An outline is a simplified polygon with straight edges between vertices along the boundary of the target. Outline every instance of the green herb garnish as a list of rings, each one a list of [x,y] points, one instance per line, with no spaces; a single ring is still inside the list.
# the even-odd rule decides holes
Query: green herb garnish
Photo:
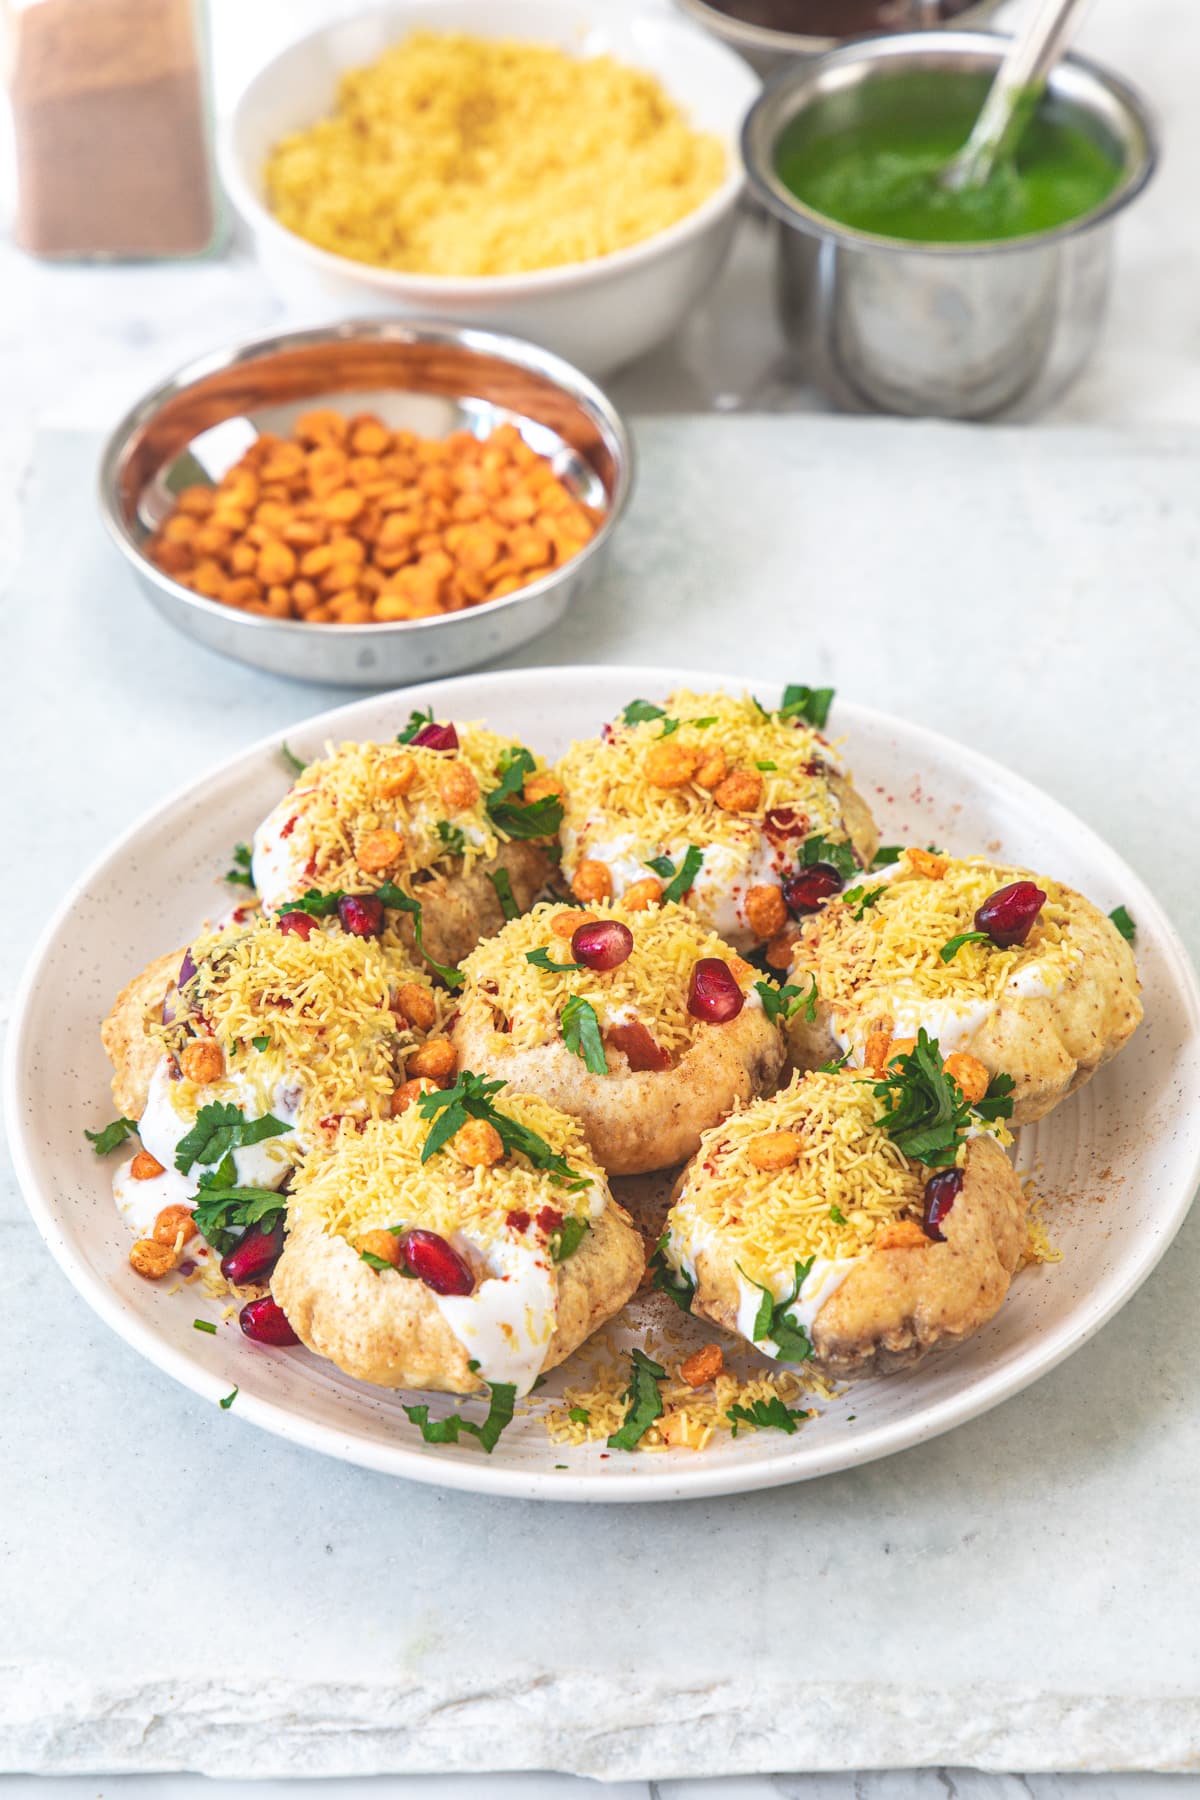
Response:
[[[831,865],[845,882],[860,873],[852,847],[848,842],[831,840],[819,832],[805,839],[800,849],[798,861],[802,868],[821,862]]]
[[[807,1419],[809,1415],[804,1409],[788,1409],[779,1396],[775,1395],[768,1400],[757,1399],[748,1408],[738,1403],[727,1410],[726,1416],[732,1426],[732,1437],[737,1437],[739,1424],[747,1424],[759,1429],[774,1428],[782,1430],[790,1435],[795,1433],[799,1423]]]
[[[904,847],[900,845],[881,845],[876,851],[869,866],[869,872],[874,872],[882,868],[895,864],[901,857]]]
[[[666,883],[662,896],[662,903],[680,902],[691,888],[703,864],[703,852],[695,846],[688,846],[683,861],[677,870],[674,862],[665,855],[648,860],[647,865]]]
[[[583,969],[586,965],[573,962],[558,963],[552,959],[548,949],[543,946],[526,953],[525,961],[538,969],[554,973],[573,972]]]
[[[192,1217],[196,1228],[210,1245],[224,1255],[233,1249],[249,1229],[256,1227],[266,1232],[274,1230],[284,1216],[286,1204],[284,1197],[276,1190],[237,1186],[232,1156],[227,1156],[216,1171],[201,1175]]]
[[[529,777],[536,772],[535,760],[528,750],[520,746],[503,752],[499,762],[500,782],[484,799],[485,809],[493,824],[511,839],[534,839],[556,835],[562,823],[563,813],[561,800],[554,793],[527,803],[519,798]]]
[[[1128,942],[1133,942],[1136,932],[1136,924],[1124,905],[1119,905],[1107,915],[1122,937]]]
[[[449,987],[454,988],[461,986],[464,978],[459,970],[437,962],[425,949],[423,935],[423,916],[421,904],[390,881],[375,889],[375,897],[381,900],[385,906],[413,917],[415,944],[418,953]]]
[[[861,921],[865,915],[866,911],[874,907],[887,889],[882,885],[870,890],[857,886],[845,891],[842,896],[843,901],[849,906],[855,921]]]
[[[251,1041],[254,1048],[261,1053],[266,1052],[270,1047],[271,1040],[269,1036],[255,1036]]]
[[[660,738],[664,738],[674,733],[679,729],[681,721],[679,719],[670,717],[664,717],[662,723],[662,728],[660,734]]]
[[[138,1132],[138,1121],[119,1116],[96,1133],[85,1128],[84,1135],[92,1144],[95,1154],[101,1156],[105,1156]]]
[[[663,1408],[658,1382],[666,1378],[666,1370],[647,1356],[639,1348],[634,1348],[631,1357],[631,1380],[623,1398],[629,1403],[623,1425],[607,1439],[608,1448],[633,1451],[647,1430],[662,1414]]]
[[[577,1406],[569,1409],[567,1417],[570,1422],[586,1425],[590,1420],[590,1411],[583,1407]]]
[[[992,942],[988,933],[979,931],[969,931],[955,936],[942,946],[939,955],[944,964],[950,963],[965,944],[977,942],[988,943]]]
[[[840,1058],[832,1059],[819,1066],[818,1072],[825,1073],[837,1072],[846,1066],[850,1058],[851,1052],[848,1048]]]
[[[222,1410],[229,1410],[238,1396],[240,1389],[236,1385],[231,1393],[220,1400],[219,1405]]]
[[[488,872],[489,878],[497,896],[505,922],[510,921],[519,916],[519,910],[513,894],[509,875],[506,869],[500,868]]]
[[[755,990],[761,998],[764,1012],[770,1022],[775,1023],[782,1016],[785,1020],[793,1017],[802,1007],[805,1020],[809,1023],[815,1022],[818,993],[815,975],[810,975],[807,989],[788,984],[777,987],[770,981],[759,981],[754,984]]]
[[[660,1237],[650,1259],[651,1278],[653,1288],[667,1295],[682,1312],[690,1313],[696,1286],[683,1271],[676,1270],[665,1260],[670,1232],[664,1232]]]
[[[406,1417],[419,1427],[424,1441],[435,1444],[457,1443],[463,1432],[475,1438],[487,1454],[491,1454],[502,1433],[513,1418],[516,1395],[515,1384],[497,1383],[490,1386],[488,1414],[481,1425],[455,1412],[439,1422],[429,1420],[429,1405],[403,1406]]]
[[[381,1257],[370,1251],[359,1250],[358,1255],[370,1267],[378,1272],[383,1272],[396,1267],[386,1259]]]
[[[446,819],[438,820],[436,828],[439,838],[447,854],[462,857],[466,849],[466,840],[462,829]]]
[[[635,699],[626,706],[620,716],[623,723],[628,726],[665,717],[665,710],[643,699]]]
[[[567,999],[560,1016],[561,1030],[564,1044],[571,1053],[583,1060],[588,1071],[597,1075],[607,1075],[608,1068],[598,1016],[592,1004],[575,994]]]
[[[696,719],[685,721],[690,726],[697,729],[707,728],[718,722],[718,715],[710,715]]]
[[[253,890],[255,884],[251,871],[251,850],[246,843],[238,843],[233,850],[233,867],[225,873],[224,879],[227,883],[241,885]]]
[[[279,753],[288,770],[295,776],[300,776],[308,765],[292,752],[287,742],[283,741],[279,747]]]
[[[175,1168],[186,1175],[195,1164],[210,1165],[219,1163],[234,1149],[247,1147],[291,1131],[294,1127],[270,1114],[249,1122],[244,1118],[241,1108],[232,1103],[209,1103],[201,1107],[194,1124],[177,1145]]]
[[[832,1222],[843,1227],[847,1223],[847,1219],[840,1209],[836,1204],[831,1204],[829,1211],[829,1217]]]
[[[907,1158],[934,1167],[952,1165],[970,1124],[972,1111],[990,1123],[1012,1115],[1012,1077],[995,1075],[983,1100],[972,1110],[957,1083],[944,1070],[938,1042],[920,1028],[914,1049],[891,1061],[884,1076],[871,1091],[890,1108],[878,1120]]]
[[[761,772],[773,772],[777,770],[778,765],[772,761],[755,761],[755,768]]]
[[[402,744],[409,744],[426,726],[434,724],[433,710],[430,708],[424,711],[414,709],[410,714],[409,721],[402,731],[397,734],[396,742]]]
[[[590,1228],[590,1222],[586,1219],[576,1216],[564,1217],[562,1224],[549,1233],[548,1244],[552,1261],[556,1263],[564,1262],[577,1250]]]
[[[819,730],[824,728],[836,690],[832,688],[813,688],[799,684],[791,684],[785,688],[778,716],[782,721],[797,716]]]
[[[461,1071],[455,1086],[418,1095],[416,1104],[422,1116],[433,1123],[421,1153],[422,1164],[441,1151],[468,1118],[484,1119],[491,1123],[500,1135],[506,1153],[519,1152],[536,1168],[548,1173],[555,1184],[564,1186],[570,1191],[580,1191],[592,1185],[591,1178],[578,1173],[536,1133],[496,1108],[492,1098],[507,1085],[502,1081],[487,1081],[469,1071]]]
[[[198,1318],[193,1319],[193,1328],[203,1333],[215,1335],[217,1331],[217,1327],[213,1322]]]
[[[797,1261],[794,1265],[794,1281],[790,1292],[777,1302],[770,1289],[749,1277],[739,1265],[735,1265],[748,1283],[759,1290],[762,1296],[752,1331],[753,1341],[758,1342],[769,1341],[774,1343],[782,1360],[801,1363],[812,1356],[812,1345],[805,1328],[788,1315],[788,1309],[796,1302],[804,1281],[811,1270],[815,1258],[811,1257],[805,1262]]]

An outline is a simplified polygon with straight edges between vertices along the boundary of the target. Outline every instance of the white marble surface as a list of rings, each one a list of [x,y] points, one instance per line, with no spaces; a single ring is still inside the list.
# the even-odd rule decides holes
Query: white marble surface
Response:
[[[1149,1285],[1098,1340],[1025,1397],[940,1442],[818,1486],[710,1504],[587,1514],[438,1494],[318,1461],[213,1416],[102,1331],[41,1250],[10,1179],[0,1190],[0,1771],[0,1800],[544,1800],[1109,1800],[1171,1800],[1198,1785],[1193,1775],[1006,1775],[979,1770],[1200,1766],[1200,1631],[1190,1593],[1200,1429],[1192,1322],[1200,1233],[1193,1222]],[[1112,318],[1101,356],[1039,432],[981,433],[800,419],[765,437],[749,422],[697,449],[666,427],[640,426],[644,481],[620,558],[597,605],[535,648],[536,660],[718,658],[762,676],[788,664],[964,736],[1050,786],[1130,855],[1198,944],[1192,860],[1167,841],[1168,821],[1194,840],[1198,438],[1152,427],[1200,420],[1197,12],[1191,0],[1097,0],[1083,44],[1145,86],[1164,117],[1168,157],[1156,184],[1123,226]],[[46,426],[105,428],[122,406],[188,354],[292,320],[242,253],[190,269],[45,269],[0,243],[0,589],[26,552],[0,614],[1,791],[11,841],[35,843],[35,881],[4,885],[0,980],[5,1001],[42,914],[112,832],[191,771],[333,697],[256,676],[189,648],[145,612],[99,536],[90,501],[96,440]],[[673,345],[612,383],[634,415],[691,408],[809,410],[813,399],[782,361],[767,295],[767,245],[747,222],[726,276]],[[279,36],[354,0],[212,0],[221,104]],[[861,1775],[835,1771],[946,1759],[980,1766]],[[605,1789],[571,1775],[479,1774],[540,1764],[615,1778]],[[206,1769],[215,1777],[82,1773],[107,1769]],[[1048,429],[1074,420],[1127,428],[1121,437]],[[980,630],[990,643],[985,670],[966,651]],[[777,1767],[827,1767],[825,1775],[758,1775]],[[462,1775],[366,1773],[460,1767]]]
[[[579,1509],[497,1502],[397,1483],[290,1449],[180,1391],[114,1339],[78,1301],[43,1250],[10,1183],[0,1198],[0,1471],[0,1771],[193,1770],[219,1775],[470,1774],[453,1799],[501,1800],[474,1771],[544,1767],[623,1782],[622,1797],[705,1774],[967,1763],[985,1770],[1200,1767],[1200,1629],[1189,1581],[1200,1446],[1193,1326],[1200,1230],[1193,1220],[1149,1283],[1096,1341],[1014,1403],[902,1457],[809,1486],[683,1506]],[[844,421],[733,419],[642,424],[643,482],[609,577],[591,605],[533,648],[536,661],[686,659],[820,679],[968,739],[1051,787],[1135,861],[1195,945],[1200,931],[1191,842],[1200,652],[1194,605],[1200,433],[1026,433]],[[8,725],[0,783],[11,841],[36,845],[37,881],[4,885],[0,962],[5,989],[55,895],[124,821],[216,756],[316,709],[326,693],[276,682],[188,647],[145,609],[86,506],[97,439],[46,432],[24,480],[25,558],[0,617],[0,699]],[[773,1789],[739,1778],[719,1800],[806,1793],[792,1778]]]

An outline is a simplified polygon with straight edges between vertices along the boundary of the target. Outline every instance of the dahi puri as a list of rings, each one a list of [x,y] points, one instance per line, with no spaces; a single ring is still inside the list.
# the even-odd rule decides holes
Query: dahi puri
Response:
[[[499,1091],[434,1154],[427,1154],[433,1122],[416,1105],[394,1120],[344,1129],[327,1155],[307,1160],[290,1193],[286,1247],[272,1277],[272,1293],[303,1343],[350,1374],[375,1384],[467,1394],[510,1383],[521,1395],[622,1307],[639,1285],[646,1262],[641,1237],[612,1195],[575,1122],[537,1098]]]
[[[833,1377],[885,1372],[915,1361],[935,1346],[960,1342],[984,1325],[1000,1307],[1025,1246],[1025,1197],[1000,1143],[985,1130],[964,1140],[957,1163],[935,1173],[905,1157],[879,1121],[886,1107],[860,1075],[843,1070],[797,1076],[789,1087],[709,1130],[676,1186],[667,1223],[665,1258],[694,1313],[740,1335],[769,1357],[810,1364]]]
[[[1143,1016],[1133,952],[1112,922],[1084,897],[1055,880],[979,859],[960,859],[909,849],[893,865],[865,877],[804,922],[793,950],[790,981],[815,981],[819,998],[813,1021],[794,1014],[789,1027],[792,1054],[800,1067],[815,1067],[848,1051],[853,1065],[882,1068],[893,1044],[908,1044],[922,1027],[939,1042],[942,1055],[972,1058],[989,1077],[1004,1072],[1013,1078],[1013,1124],[1037,1121],[1083,1084],[1128,1041]]]

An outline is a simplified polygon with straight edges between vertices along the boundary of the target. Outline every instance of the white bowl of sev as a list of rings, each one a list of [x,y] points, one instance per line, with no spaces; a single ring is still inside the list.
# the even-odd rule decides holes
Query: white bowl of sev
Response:
[[[327,25],[292,44],[262,69],[242,93],[222,137],[222,171],[230,196],[255,238],[262,263],[288,305],[322,319],[387,310],[504,330],[542,344],[594,375],[628,362],[667,337],[709,287],[729,248],[743,176],[738,133],[760,83],[741,59],[685,20],[636,0],[392,0],[365,13]],[[499,138],[481,122],[480,57],[493,77],[494,39],[516,46]],[[421,56],[417,79],[394,63],[400,46]],[[540,72],[528,51],[553,53]],[[364,175],[360,141],[370,142],[370,166]],[[587,66],[563,68],[561,52]],[[489,41],[473,57],[470,40]]]

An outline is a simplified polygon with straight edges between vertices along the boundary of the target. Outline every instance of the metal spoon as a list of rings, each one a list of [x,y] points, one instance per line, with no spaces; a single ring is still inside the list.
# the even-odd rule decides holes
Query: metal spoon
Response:
[[[968,140],[942,171],[938,183],[952,192],[985,185],[1000,156],[1012,150],[1033,113],[1049,73],[1077,23],[1088,0],[1041,0],[1025,27],[1017,34],[999,67]]]

